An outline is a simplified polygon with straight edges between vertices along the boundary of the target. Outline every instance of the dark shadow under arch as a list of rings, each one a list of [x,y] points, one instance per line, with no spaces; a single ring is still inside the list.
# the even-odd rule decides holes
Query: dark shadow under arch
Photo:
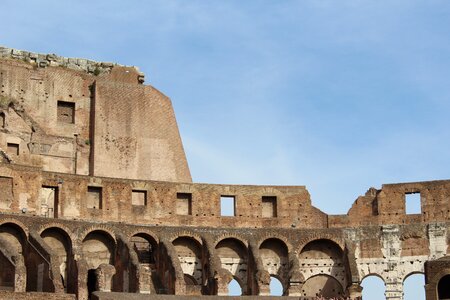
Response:
[[[438,298],[439,300],[450,299],[450,274],[447,274],[440,279],[438,283]]]
[[[158,244],[156,240],[152,236],[145,233],[135,233],[130,239],[131,244],[138,257],[139,263],[150,264],[155,264],[157,260],[158,250]]]
[[[307,279],[303,285],[302,290],[303,296],[309,297],[313,297],[322,296],[326,298],[340,298],[344,295],[344,291],[342,286],[337,279],[331,276],[323,274],[319,274],[321,275],[316,275],[311,277]]]

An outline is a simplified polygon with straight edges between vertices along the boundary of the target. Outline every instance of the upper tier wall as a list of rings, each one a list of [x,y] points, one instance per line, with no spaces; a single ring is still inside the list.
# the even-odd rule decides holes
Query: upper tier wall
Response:
[[[327,215],[312,205],[308,191],[302,186],[268,186],[222,185],[117,179],[102,177],[94,177],[41,171],[37,168],[8,164],[0,164],[0,186],[3,192],[0,196],[0,211],[6,213],[15,213],[54,218],[90,220],[105,222],[122,222],[136,224],[175,226],[194,226],[270,228],[310,228],[308,229],[355,227],[370,225],[405,224],[417,224],[435,222],[444,222],[450,219],[447,195],[450,195],[450,181],[427,182],[390,185],[386,185],[380,190],[371,189],[366,195],[358,198],[347,215]],[[409,193],[411,187],[420,188],[422,199],[422,210],[417,214],[406,214],[405,209],[405,193]],[[231,201],[231,212],[221,208],[224,195]]]
[[[68,59],[51,55],[34,54],[29,52],[0,48],[0,153],[4,161],[39,167],[46,171],[124,178],[186,182],[192,181],[170,99],[151,86],[143,85],[143,75],[136,68],[76,59]]]

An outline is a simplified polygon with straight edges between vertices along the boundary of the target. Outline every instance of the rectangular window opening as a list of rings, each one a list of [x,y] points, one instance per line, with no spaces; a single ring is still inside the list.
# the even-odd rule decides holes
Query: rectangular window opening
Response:
[[[46,217],[50,217],[57,218],[58,216],[58,189],[57,187],[49,186],[42,186],[40,192],[40,200],[41,208],[40,206],[41,212],[41,216]]]
[[[87,208],[96,209],[101,209],[102,207],[102,188],[100,187],[96,187],[90,186],[88,187],[87,196]]]
[[[236,203],[235,202],[235,196],[221,196],[220,198],[221,212],[221,216],[234,216],[236,215],[235,208]]]
[[[132,205],[135,206],[146,206],[147,204],[147,191],[139,190],[132,190]]]
[[[406,214],[421,214],[421,196],[420,192],[415,192],[413,193],[405,193],[405,210]]]
[[[11,155],[18,156],[19,154],[19,144],[13,143],[7,143],[7,153]]]
[[[275,196],[263,196],[262,199],[262,217],[265,218],[272,218],[277,217],[277,197]]]
[[[57,106],[57,118],[58,122],[71,124],[75,123],[75,102],[58,101]]]
[[[176,208],[176,214],[179,215],[192,215],[192,194],[190,193],[177,193]]]

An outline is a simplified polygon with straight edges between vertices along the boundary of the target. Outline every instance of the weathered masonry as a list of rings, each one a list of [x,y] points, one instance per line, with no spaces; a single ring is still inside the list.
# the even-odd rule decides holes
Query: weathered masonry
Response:
[[[270,280],[278,280],[282,284],[284,296],[311,300],[317,297],[361,299],[361,281],[368,276],[377,275],[386,285],[386,299],[403,299],[403,281],[412,274],[425,273],[427,299],[450,299],[450,180],[383,185],[380,189],[371,188],[356,200],[346,215],[327,215],[312,205],[308,190],[303,186],[253,186],[192,183],[190,174],[170,100],[154,88],[143,84],[145,76],[133,67],[0,48],[0,298],[33,299],[190,299],[214,294],[219,299],[228,294],[229,282],[236,280],[243,294],[255,299],[270,299]],[[411,214],[408,209],[409,196],[414,194],[421,205],[420,211]]]

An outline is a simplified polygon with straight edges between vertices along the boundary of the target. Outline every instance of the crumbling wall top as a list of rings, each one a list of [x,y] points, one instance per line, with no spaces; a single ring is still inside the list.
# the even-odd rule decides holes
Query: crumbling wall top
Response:
[[[113,67],[128,67],[117,63],[107,62],[101,62],[80,58],[70,58],[59,56],[55,54],[43,54],[26,51],[0,46],[0,58],[6,58],[15,59],[34,64],[38,67],[44,68],[48,66],[59,67],[63,67],[79,71],[82,71],[94,75],[99,75],[105,73],[110,73]],[[139,81],[143,84],[145,75],[135,66],[128,66],[135,69],[139,74]]]

